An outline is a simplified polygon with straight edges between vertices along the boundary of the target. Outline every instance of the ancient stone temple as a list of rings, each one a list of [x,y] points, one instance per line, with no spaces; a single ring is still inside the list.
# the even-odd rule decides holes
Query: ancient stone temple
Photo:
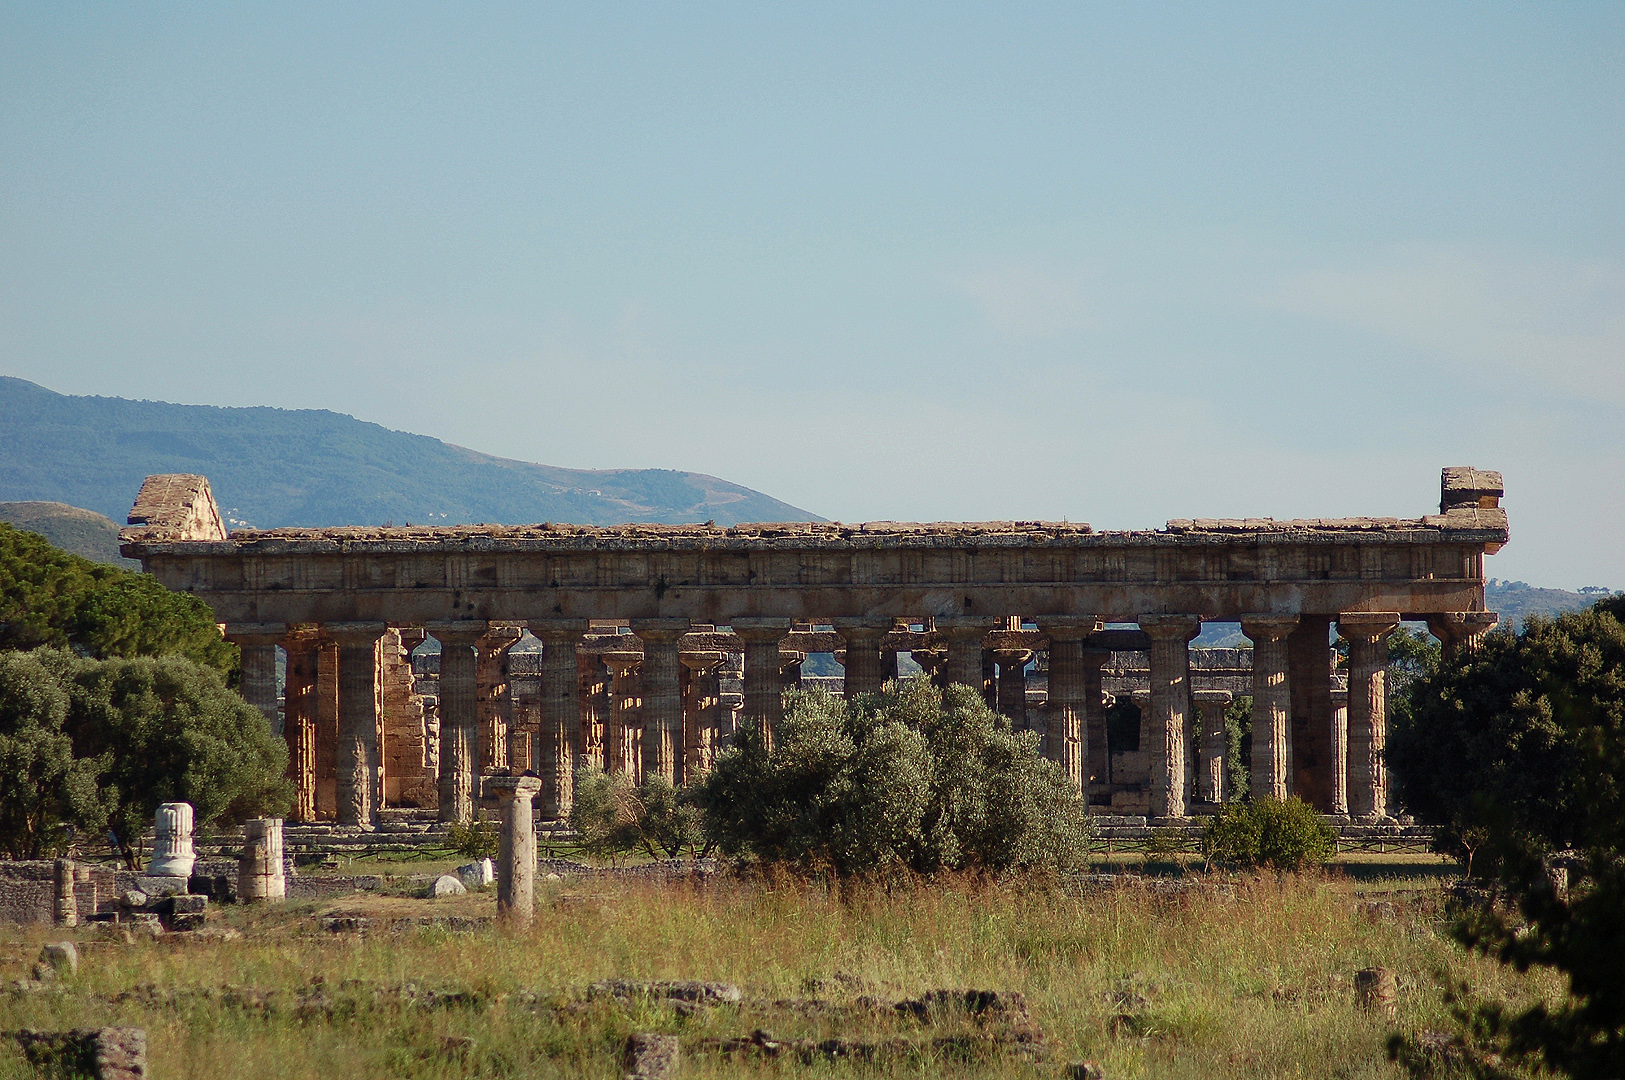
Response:
[[[1174,520],[1158,531],[1097,532],[1082,523],[812,524],[685,526],[362,527],[225,532],[203,476],[150,476],[139,493],[121,549],[168,586],[201,597],[243,650],[243,694],[286,732],[301,818],[367,824],[384,803],[436,807],[446,820],[466,819],[478,803],[481,773],[536,771],[543,816],[567,814],[576,763],[679,781],[700,774],[741,723],[773,736],[784,688],[798,684],[807,658],[827,652],[842,664],[844,693],[872,691],[901,670],[978,689],[1100,805],[1119,799],[1105,737],[1109,682],[1139,710],[1138,769],[1144,810],[1172,818],[1223,798],[1226,770],[1244,770],[1255,794],[1298,794],[1326,812],[1381,819],[1388,811],[1384,765],[1386,636],[1404,620],[1423,620],[1448,649],[1467,648],[1497,620],[1484,609],[1483,560],[1509,538],[1499,473],[1452,467],[1443,471],[1440,512],[1417,518]],[[1193,662],[1190,641],[1211,621],[1238,623],[1253,646],[1243,659]],[[1251,696],[1252,759],[1224,760],[1222,707],[1241,693]],[[1329,643],[1334,629],[1348,644],[1347,672],[1340,675]],[[441,646],[431,670],[418,662],[427,635]],[[287,655],[280,715],[275,664],[279,647]]]

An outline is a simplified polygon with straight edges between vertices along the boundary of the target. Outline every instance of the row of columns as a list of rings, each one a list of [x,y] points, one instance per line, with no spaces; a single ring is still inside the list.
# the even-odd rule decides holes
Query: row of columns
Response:
[[[1242,631],[1253,641],[1251,787],[1256,797],[1298,794],[1325,810],[1378,818],[1387,812],[1384,745],[1386,637],[1399,623],[1398,613],[1346,613],[1335,621],[1349,644],[1349,687],[1346,726],[1333,715],[1327,646],[1329,617],[1263,613],[1242,616]],[[687,619],[650,619],[629,624],[643,650],[603,656],[611,672],[611,714],[604,726],[603,761],[613,771],[636,763],[644,776],[662,775],[675,783],[702,770],[721,731],[702,717],[715,703],[698,699],[685,709],[680,642],[691,626]],[[319,639],[337,670],[334,815],[340,823],[369,824],[377,812],[381,720],[376,657],[383,624],[342,623],[322,625]],[[1049,641],[1049,703],[1041,750],[1081,789],[1091,775],[1106,776],[1101,671],[1111,653],[1087,643],[1102,621],[1087,616],[1039,619],[1038,630]],[[1141,735],[1149,759],[1151,811],[1156,816],[1183,817],[1194,793],[1187,791],[1186,736],[1195,699],[1190,686],[1189,643],[1202,628],[1198,614],[1153,614],[1138,620],[1149,641],[1149,692]],[[475,812],[481,768],[479,651],[491,628],[484,622],[441,622],[424,627],[441,643],[438,791],[442,819],[467,821]],[[584,618],[530,621],[528,628],[542,642],[540,772],[546,812],[565,813],[584,732],[577,654],[590,625]],[[243,696],[273,717],[276,711],[275,647],[288,647],[286,731],[295,776],[317,773],[314,710],[302,705],[317,683],[311,633],[278,627],[228,627],[228,636],[243,647]],[[743,646],[743,721],[770,742],[781,719],[785,664],[800,657],[781,651],[791,620],[741,616],[730,624]],[[944,648],[914,655],[939,682],[984,686],[984,637],[999,624],[978,618],[937,618],[932,629]],[[896,655],[881,648],[896,619],[836,619],[832,625],[845,643],[845,691],[849,696],[877,690],[896,673]],[[1030,650],[996,649],[998,704],[1012,718],[1025,716],[1025,672]],[[1222,732],[1202,724],[1197,798],[1212,802],[1223,788]],[[1438,617],[1436,632],[1451,650],[1469,646],[1494,618],[1467,613]],[[642,716],[636,747],[624,712],[634,677]],[[314,793],[301,786],[296,818],[315,818]],[[721,662],[720,654],[687,657],[696,672]],[[1308,717],[1309,730],[1293,735],[1293,716]]]

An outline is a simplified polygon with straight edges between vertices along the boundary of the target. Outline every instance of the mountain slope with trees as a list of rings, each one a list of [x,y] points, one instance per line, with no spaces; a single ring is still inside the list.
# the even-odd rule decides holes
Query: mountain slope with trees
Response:
[[[396,431],[330,411],[216,407],[62,395],[22,379],[0,377],[0,500],[63,502],[123,521],[145,476],[160,473],[198,473],[208,477],[229,527],[319,526],[382,523],[523,524],[550,521],[583,524],[788,521],[823,520],[759,492],[704,474],[666,470],[575,470],[494,457],[419,435]]]

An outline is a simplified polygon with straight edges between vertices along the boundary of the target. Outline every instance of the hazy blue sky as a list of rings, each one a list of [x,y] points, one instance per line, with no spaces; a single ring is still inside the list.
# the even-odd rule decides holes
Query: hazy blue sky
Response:
[[[1505,471],[1514,538],[1487,573],[1554,586],[1625,585],[1625,4],[1080,5],[848,5],[261,5],[0,5],[0,370],[62,391],[213,404],[327,408],[505,456],[578,467],[658,466],[712,472],[836,519],[1068,518],[1114,528],[1155,526],[1174,516],[1421,514],[1436,506],[1439,467],[1466,463]]]

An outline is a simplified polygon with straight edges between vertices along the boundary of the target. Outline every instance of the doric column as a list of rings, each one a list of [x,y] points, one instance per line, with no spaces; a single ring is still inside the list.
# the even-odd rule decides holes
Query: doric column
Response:
[[[640,671],[643,655],[640,651],[618,650],[601,655],[610,672],[610,714],[605,733],[605,768],[607,772],[624,774],[637,781],[641,770],[641,706]]]
[[[269,901],[285,899],[286,893],[284,854],[283,818],[254,818],[244,822],[244,843],[239,857],[238,898],[245,901],[262,900]]]
[[[605,749],[605,735],[610,712],[608,675],[600,655],[583,650],[578,653],[578,695],[581,713],[582,741],[577,760],[584,760],[600,769],[607,769]],[[515,765],[510,771],[521,771]]]
[[[697,779],[709,769],[715,752],[718,736],[720,697],[717,672],[726,657],[720,650],[679,653],[685,676],[683,735],[684,756],[682,774],[686,782]]]
[[[1333,786],[1331,800],[1331,813],[1344,816],[1349,812],[1347,778],[1348,744],[1348,693],[1345,689],[1331,691],[1332,709],[1333,757],[1337,765],[1332,774]]]
[[[781,692],[802,689],[802,668],[807,656],[805,652],[780,649],[780,678]],[[781,698],[780,720],[782,720],[782,696]]]
[[[517,625],[492,625],[477,644],[477,694],[481,769],[507,770],[507,737],[512,718],[512,703],[508,688],[507,659],[510,650],[522,638],[522,630]]]
[[[1289,754],[1293,792],[1322,813],[1331,813],[1333,772],[1342,768],[1342,761],[1334,760],[1330,695],[1333,655],[1329,634],[1330,618],[1318,615],[1301,615],[1297,626],[1288,637],[1289,685],[1292,701],[1292,730]]]
[[[339,716],[336,769],[336,818],[339,824],[372,825],[379,802],[378,781],[380,759],[378,737],[380,717],[377,644],[387,628],[383,623],[327,623],[325,631],[338,645]]]
[[[317,673],[315,697],[316,735],[315,758],[317,815],[320,820],[337,821],[336,801],[338,758],[340,681],[339,676],[339,645],[319,626],[320,637],[317,647]]]
[[[1089,753],[1089,666],[1085,659],[1084,641],[1094,629],[1096,618],[1042,620],[1038,628],[1049,640],[1048,697],[1044,755],[1059,764],[1079,793],[1086,793]],[[1099,667],[1097,663],[1093,668],[1095,680],[1094,712],[1099,714]]]
[[[780,644],[789,630],[789,619],[734,618],[731,624],[733,631],[744,642],[744,722],[764,738],[770,748],[782,715],[782,662]]]
[[[265,716],[274,731],[281,733],[277,705],[276,647],[286,632],[285,624],[228,624],[224,637],[241,648],[241,697]]]
[[[679,664],[679,642],[690,626],[687,619],[662,618],[632,621],[632,630],[644,644],[644,656],[641,672],[643,737],[642,742],[644,780],[657,774],[676,784],[681,782],[682,738],[682,707]]]
[[[1242,631],[1254,642],[1252,674],[1252,743],[1249,794],[1252,799],[1266,798],[1285,799],[1289,793],[1287,759],[1291,706],[1288,637],[1298,622],[1298,615],[1255,614],[1241,616]]]
[[[281,643],[286,655],[284,683],[284,719],[283,734],[288,750],[287,778],[294,782],[295,794],[291,817],[295,822],[310,823],[317,820],[317,778],[316,759],[317,725],[316,693],[317,689],[318,642],[313,628],[299,628],[290,631]]]
[[[845,696],[850,700],[860,694],[880,691],[883,682],[880,652],[880,644],[892,627],[892,620],[834,619],[832,625],[846,643],[844,689]]]
[[[1029,726],[1026,701],[1026,678],[1025,667],[1032,657],[1031,651],[1020,649],[1001,649],[994,650],[993,655],[998,668],[996,698],[998,712],[1009,719],[1013,730],[1018,732],[1028,730]]]
[[[534,888],[537,854],[533,799],[543,788],[543,781],[535,776],[500,774],[484,778],[484,792],[499,800],[501,820],[497,869],[497,907],[499,918],[521,925],[528,923],[534,914]]]
[[[546,820],[566,818],[573,805],[573,779],[578,749],[582,744],[582,719],[580,706],[578,649],[588,628],[587,619],[548,619],[528,622],[529,631],[543,643],[540,679],[540,737],[541,813]]]
[[[943,675],[945,685],[958,684],[969,686],[980,695],[984,689],[982,640],[993,625],[993,620],[974,617],[939,617],[934,620],[937,633],[947,642],[947,654]]]
[[[439,820],[466,823],[474,817],[480,771],[478,756],[477,642],[489,631],[486,622],[429,623],[426,630],[441,643],[439,691],[440,739],[439,770]]]
[[[1348,791],[1349,813],[1356,818],[1376,819],[1387,815],[1387,781],[1384,757],[1386,733],[1385,677],[1387,662],[1387,635],[1399,625],[1399,613],[1342,613],[1338,620],[1338,630],[1349,643],[1348,740]]]
[[[1197,690],[1192,694],[1199,716],[1199,733],[1197,741],[1197,802],[1215,804],[1225,802],[1227,785],[1226,765],[1227,735],[1225,724],[1225,713],[1232,701],[1232,692],[1221,690]]]
[[[1190,709],[1189,658],[1188,642],[1200,632],[1201,620],[1197,615],[1168,614],[1142,616],[1138,623],[1151,639],[1149,656],[1150,722],[1142,731],[1149,736],[1149,746],[1141,745],[1147,751],[1150,775],[1151,811],[1154,816],[1183,817],[1186,813],[1186,760],[1185,735]]]
[[[1499,616],[1496,612],[1468,611],[1433,613],[1425,616],[1429,632],[1440,640],[1444,657],[1449,660],[1460,652],[1475,651],[1484,634],[1497,624]]]

